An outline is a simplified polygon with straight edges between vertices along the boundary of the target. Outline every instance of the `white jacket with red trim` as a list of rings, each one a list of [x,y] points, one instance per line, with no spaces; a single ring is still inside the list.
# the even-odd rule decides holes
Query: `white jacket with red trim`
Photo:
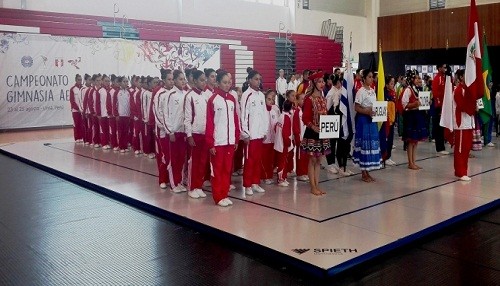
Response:
[[[209,91],[204,91],[194,88],[186,94],[184,106],[184,124],[185,132],[188,137],[192,136],[193,133],[198,134],[205,134],[206,126],[206,116],[207,104],[209,99],[213,94]]]
[[[141,118],[144,123],[148,123],[149,119],[149,115],[151,107],[152,101],[152,91],[145,89],[143,89],[143,90],[140,97],[141,104],[141,112],[142,118]]]
[[[205,132],[206,142],[209,148],[216,146],[220,146],[233,145],[237,144],[240,137],[239,119],[236,110],[236,99],[230,94],[216,87],[214,94],[210,98],[207,105],[206,134]]]
[[[102,87],[98,90],[97,95],[99,98],[99,110],[96,110],[97,117],[98,116],[100,116],[106,118],[108,117],[107,104],[109,98],[108,94],[108,90],[104,87]]]
[[[83,109],[82,109],[84,114],[91,114],[91,107],[92,103],[91,92],[93,88],[91,87],[84,86],[83,88],[82,86],[81,92],[83,96]]]
[[[181,90],[174,86],[167,99],[166,120],[166,126],[167,134],[182,132],[184,132],[184,102],[186,91]]]
[[[83,102],[80,102],[81,98],[81,85],[77,84],[74,85],[74,86],[70,88],[70,101],[71,111],[74,112],[81,112],[82,110],[82,108],[81,107]]]
[[[292,121],[294,140],[297,145],[302,141],[305,131],[306,127],[302,120],[302,114],[303,116],[302,108],[300,107],[296,107],[294,112],[293,113],[292,117]]]
[[[274,146],[274,150],[282,153],[289,152],[293,150],[294,146],[292,142],[293,135],[292,134],[292,125],[291,114],[287,112],[283,112],[280,116],[275,128],[276,130],[276,134]]]
[[[268,132],[266,135],[266,137],[263,142],[265,144],[270,144],[275,142],[275,127],[277,122],[278,122],[280,115],[280,111],[277,105],[272,105],[269,111],[267,106],[266,105],[267,117],[268,115],[269,121],[269,127]]]
[[[250,140],[263,138],[268,132],[269,124],[269,117],[267,116],[267,112],[264,94],[249,87],[243,94],[241,100],[241,114],[241,120],[242,138],[249,138]]]
[[[156,128],[160,133],[156,135],[163,139],[167,134],[173,133],[169,130],[167,130],[167,120],[168,114],[167,103],[170,95],[176,92],[174,91],[165,89],[164,87],[161,87],[155,94],[153,98],[153,113],[154,115]]]

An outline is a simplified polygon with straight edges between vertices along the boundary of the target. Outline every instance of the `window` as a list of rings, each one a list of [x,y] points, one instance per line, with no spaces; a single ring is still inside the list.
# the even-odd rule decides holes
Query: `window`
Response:
[[[429,8],[430,10],[437,9],[445,8],[445,0],[429,0]]]

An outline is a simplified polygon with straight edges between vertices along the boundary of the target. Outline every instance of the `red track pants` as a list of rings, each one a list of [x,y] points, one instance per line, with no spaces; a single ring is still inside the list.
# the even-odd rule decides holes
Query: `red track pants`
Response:
[[[135,151],[140,150],[138,151],[143,151],[143,149],[141,147],[141,137],[144,132],[144,125],[142,121],[138,119],[139,120],[133,120],[133,132],[132,143],[132,147],[134,150]],[[143,144],[144,146],[144,141]]]
[[[255,140],[250,140],[246,148],[246,153],[244,166],[243,179],[243,187],[250,187],[254,184],[260,184],[261,160],[263,148],[263,139],[253,139]]]
[[[182,179],[184,166],[186,155],[187,150],[186,135],[185,133],[175,133],[175,142],[170,142],[170,163],[167,168],[169,172],[169,178],[172,189],[182,183]]]
[[[223,146],[215,146],[216,154],[214,155],[210,155],[210,161],[212,172],[211,185],[212,183],[212,193],[215,204],[221,200],[228,197],[228,195],[231,177],[232,164],[234,155],[234,145],[227,145]]]
[[[102,117],[99,119],[100,131],[100,141],[103,146],[108,145],[109,143],[109,119],[106,117]]]
[[[472,139],[473,137],[472,132],[472,128],[467,130],[456,130],[454,136],[455,140],[454,149],[454,162],[455,176],[460,177],[467,175],[469,155],[472,148]]]
[[[111,117],[109,120],[109,140],[112,147],[118,147],[117,127],[117,121],[115,117]]]
[[[201,189],[204,181],[205,174],[207,167],[209,158],[209,152],[208,148],[204,134],[192,134],[193,138],[195,142],[196,146],[190,147],[190,155],[188,161],[188,189],[191,190],[197,189]]]
[[[272,179],[273,178],[273,174],[275,155],[274,145],[275,144],[272,143],[268,144],[263,144],[263,152],[261,160],[261,179],[263,180],[268,179]]]
[[[118,134],[118,138],[119,150],[123,150],[127,149],[129,140],[130,118],[130,117],[121,116],[119,118],[118,116],[117,128]]]
[[[276,155],[278,158],[278,169],[277,173],[278,177],[278,182],[284,181],[287,177],[288,171],[288,162],[291,157],[293,160],[293,149],[292,151],[283,153],[279,152],[276,151]]]
[[[82,114],[79,112],[72,112],[72,115],[74,123],[74,129],[73,127],[74,135],[74,141],[79,140],[84,138],[84,128]]]
[[[150,154],[154,152],[154,144],[155,146],[154,138],[153,129],[154,131],[154,126],[152,125],[148,125],[147,123],[143,123],[143,128],[144,132],[142,132],[143,152],[146,154]]]

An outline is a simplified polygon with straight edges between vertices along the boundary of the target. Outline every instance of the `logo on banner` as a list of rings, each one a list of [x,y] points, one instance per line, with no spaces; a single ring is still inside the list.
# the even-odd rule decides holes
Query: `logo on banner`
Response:
[[[292,249],[292,251],[300,255],[309,251],[311,249]]]
[[[64,59],[62,58],[55,58],[54,63],[55,67],[63,67],[64,63]]]
[[[81,57],[79,57],[73,60],[68,60],[69,63],[77,69],[80,69],[78,65],[81,61]]]
[[[33,58],[30,56],[23,56],[21,59],[21,63],[23,67],[27,68],[32,66],[33,64]]]

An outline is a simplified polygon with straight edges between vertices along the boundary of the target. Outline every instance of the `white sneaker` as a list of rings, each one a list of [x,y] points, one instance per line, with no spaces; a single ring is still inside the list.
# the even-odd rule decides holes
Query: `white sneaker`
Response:
[[[229,206],[229,204],[226,199],[223,199],[221,200],[216,204],[223,207],[225,207]]]
[[[89,142],[84,142],[84,145],[89,145]]]
[[[127,151],[123,149],[119,151],[121,152],[119,153],[125,153]]]
[[[150,159],[154,159],[155,157],[155,155],[156,154],[152,153],[148,155],[149,160]]]
[[[246,188],[245,189],[245,194],[248,195],[253,195],[254,194],[252,188],[250,187]]]
[[[204,181],[203,186],[207,187],[211,187],[211,182],[209,180],[205,180],[207,181]]]
[[[282,181],[278,183],[278,186],[283,187],[288,187],[289,185],[286,181]]]
[[[188,191],[188,196],[192,198],[196,198],[194,199],[200,198],[200,197],[197,191],[195,190],[197,189],[190,191]]]
[[[297,179],[299,181],[307,182],[309,181],[309,177],[306,175],[301,175],[303,176],[298,176]]]
[[[296,173],[294,171],[290,171],[292,172],[288,173],[288,176],[292,177],[296,177]]]
[[[253,184],[252,186],[252,190],[258,193],[264,193],[265,191],[265,189],[264,189],[257,184]]]
[[[114,147],[113,150],[115,151],[119,151],[119,147]]]
[[[229,204],[227,205],[233,205],[233,202],[228,198],[223,199]]]
[[[205,198],[207,196],[202,189],[197,189],[193,190],[196,191],[200,198]]]
[[[438,152],[439,154],[444,155],[448,155],[451,153],[445,150],[442,151]]]
[[[140,151],[139,150],[135,150],[134,154],[135,152],[135,155],[139,155],[140,153]]]
[[[112,148],[108,145],[106,145],[102,148],[105,150],[108,150]]]
[[[182,185],[179,185],[175,187],[171,190],[175,193],[179,193],[187,191]]]
[[[334,165],[328,165],[326,168],[327,171],[332,174],[337,174],[338,172],[338,170],[336,166]]]
[[[471,181],[471,178],[467,176],[463,176],[459,179],[462,181]]]
[[[94,147],[96,149],[100,148],[102,146],[99,144],[94,144],[93,148]]]
[[[393,166],[397,165],[396,164],[396,162],[392,161],[394,160],[389,159],[385,161],[386,165]]]
[[[485,146],[490,147],[495,147],[495,144],[492,142],[489,143]]]
[[[342,167],[341,169],[340,167],[339,171],[339,175],[343,177],[346,177],[352,175],[346,170],[345,172]]]
[[[264,182],[264,184],[269,185],[273,184],[273,180],[271,179],[265,179]]]
[[[347,171],[350,175],[354,175],[355,173],[353,171],[349,170],[346,169],[346,173]]]
[[[235,190],[236,189],[235,185],[231,184],[230,185],[229,190],[232,191],[230,190]]]
[[[161,183],[160,186],[161,189],[166,189],[167,188],[167,184],[165,183]]]

